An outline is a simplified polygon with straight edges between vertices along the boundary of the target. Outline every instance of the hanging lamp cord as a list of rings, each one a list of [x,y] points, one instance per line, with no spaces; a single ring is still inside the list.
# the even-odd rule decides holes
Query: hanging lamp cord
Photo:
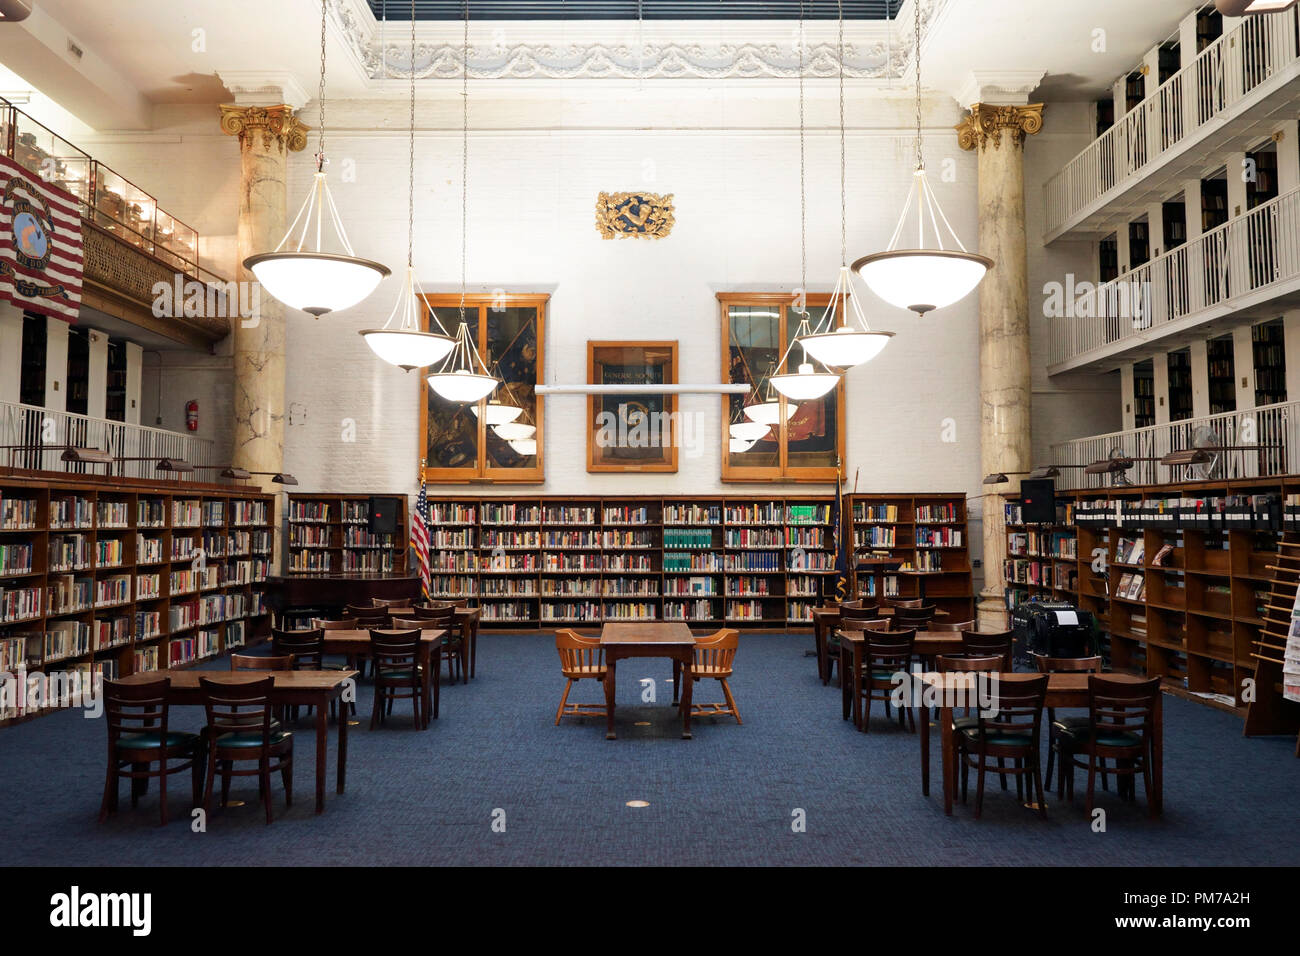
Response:
[[[843,0],[838,0],[838,44],[837,49],[839,92],[841,206],[841,265],[847,265],[847,245],[846,154],[845,111],[844,76],[844,33]]]
[[[921,80],[921,39],[920,16],[920,0],[914,0],[914,61],[915,83],[915,108],[916,126],[915,149],[916,169],[924,169],[922,150],[922,103]]]
[[[416,9],[416,0],[411,0],[410,61],[410,94],[408,166],[408,269],[413,268],[414,194],[415,111],[416,33],[415,27]]]
[[[799,57],[798,61],[799,77],[800,166],[801,230],[801,292],[803,309],[806,314],[808,289],[807,284],[806,173],[805,108],[804,75],[804,0],[800,0],[799,9]]]
[[[318,92],[319,118],[317,162],[317,172],[322,172],[325,164],[325,96],[326,72],[326,52],[327,0],[321,0],[320,57],[320,75]]]
[[[464,0],[463,7],[462,83],[462,224],[462,278],[459,311],[461,324],[465,324],[465,308],[467,281],[467,187],[468,165],[468,68],[469,46],[469,0]]]

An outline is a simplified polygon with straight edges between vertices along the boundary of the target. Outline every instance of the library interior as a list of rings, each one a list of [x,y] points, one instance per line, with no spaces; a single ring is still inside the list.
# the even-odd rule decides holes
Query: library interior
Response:
[[[1292,864],[1300,759],[1300,458],[1300,229],[1300,7],[1295,0],[775,0],[759,3],[668,0],[0,0],[0,774],[8,866],[1267,866]]]

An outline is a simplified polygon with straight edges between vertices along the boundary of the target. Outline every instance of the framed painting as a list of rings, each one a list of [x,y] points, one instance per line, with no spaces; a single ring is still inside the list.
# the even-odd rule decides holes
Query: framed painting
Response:
[[[587,470],[592,473],[677,472],[679,428],[676,395],[653,391],[655,385],[677,384],[677,341],[588,341],[588,383],[593,384],[614,384],[624,386],[647,386],[645,391],[591,395],[588,409]]]

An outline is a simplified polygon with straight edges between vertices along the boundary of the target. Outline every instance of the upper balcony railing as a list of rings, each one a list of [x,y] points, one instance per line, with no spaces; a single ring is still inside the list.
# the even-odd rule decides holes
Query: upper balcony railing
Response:
[[[1176,323],[1196,324],[1199,314],[1206,318],[1228,313],[1300,283],[1300,188],[1267,202],[1097,288],[1094,295],[1063,299],[1062,315],[1048,317],[1051,332],[1049,372],[1061,372],[1120,352],[1126,342],[1147,341],[1160,336]]]
[[[1212,479],[1252,478],[1291,474],[1295,469],[1294,449],[1300,448],[1300,402],[1289,402],[1053,443],[1051,464],[1079,466],[1120,457],[1138,459],[1123,476],[1133,485],[1156,484],[1187,479],[1183,468],[1160,465],[1159,459],[1171,452],[1196,447],[1215,446],[1234,449],[1219,451],[1214,461],[1205,467]],[[1062,469],[1057,486],[1073,488],[1108,487],[1114,482],[1110,475],[1088,475],[1079,467]]]
[[[1299,58],[1297,43],[1297,8],[1278,13],[1251,16],[1202,50],[1193,62],[1176,73],[1069,162],[1044,185],[1046,233],[1049,237],[1070,225],[1076,215],[1134,182],[1152,163],[1174,150],[1196,132],[1253,94],[1261,85]]]
[[[201,267],[198,261],[198,235],[196,230],[162,209],[155,198],[107,166],[65,140],[0,97],[0,149],[24,168],[74,196],[81,206],[82,217],[170,267],[201,281],[223,281],[220,277]]]

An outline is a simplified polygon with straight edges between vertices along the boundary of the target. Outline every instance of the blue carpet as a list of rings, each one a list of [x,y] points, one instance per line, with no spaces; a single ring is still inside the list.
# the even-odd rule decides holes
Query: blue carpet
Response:
[[[213,811],[206,833],[190,832],[185,774],[174,776],[171,825],[158,828],[156,790],[132,812],[125,783],[121,811],[102,826],[96,823],[104,769],[104,726],[74,710],[0,730],[6,865],[236,865],[657,864],[1152,865],[1291,864],[1296,860],[1295,809],[1300,773],[1291,738],[1243,739],[1239,717],[1166,696],[1165,818],[1150,822],[1141,795],[1135,805],[1101,794],[1108,830],[1095,834],[1084,815],[1081,789],[1073,807],[1049,799],[1049,821],[1041,821],[993,784],[980,822],[967,806],[944,818],[936,784],[929,799],[920,794],[917,738],[878,717],[867,736],[841,721],[839,691],[817,680],[808,636],[744,635],[733,684],[745,725],[721,717],[696,720],[694,741],[679,740],[666,660],[631,661],[619,665],[619,740],[606,742],[601,718],[551,724],[563,683],[550,634],[482,634],[476,681],[443,689],[441,718],[422,734],[412,730],[404,707],[384,730],[368,732],[369,687],[361,686],[362,723],[350,733],[347,794],[335,796],[332,728],[326,813],[313,814],[314,748],[310,722],[297,727],[296,805],[286,812],[277,782],[276,823],[265,826],[254,783],[235,781],[244,807]],[[179,707],[172,726],[199,728],[201,711]],[[657,679],[658,704],[640,705],[641,677]],[[599,700],[599,687],[587,681],[570,699]],[[696,700],[721,700],[716,683],[702,682]],[[806,812],[807,832],[791,832],[792,812]],[[505,833],[491,828],[496,810],[504,811]],[[629,800],[648,800],[648,808],[627,808]],[[931,771],[939,772],[936,737]]]

